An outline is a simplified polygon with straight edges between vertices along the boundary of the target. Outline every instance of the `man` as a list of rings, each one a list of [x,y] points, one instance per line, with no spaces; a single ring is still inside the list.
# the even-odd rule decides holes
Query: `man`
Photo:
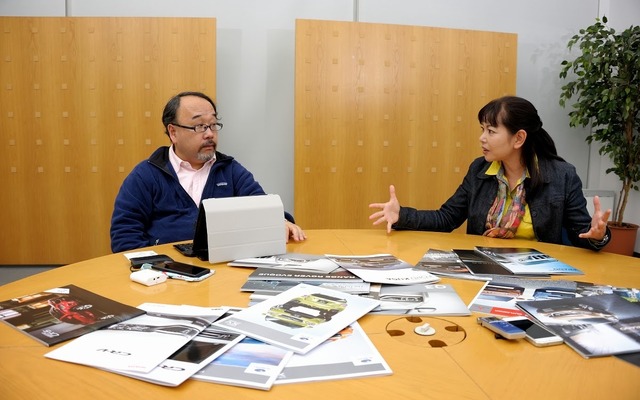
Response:
[[[152,245],[192,239],[201,199],[240,196],[261,195],[266,194],[252,174],[233,158],[217,151],[218,132],[223,126],[218,121],[217,109],[213,101],[201,92],[183,92],[170,99],[163,112],[162,119],[165,131],[172,143],[171,147],[161,146],[146,160],[137,165],[125,179],[116,198],[111,223],[111,246],[114,253]],[[306,240],[306,236],[302,229],[295,224],[292,216],[285,212],[284,225],[286,237],[298,241]]]

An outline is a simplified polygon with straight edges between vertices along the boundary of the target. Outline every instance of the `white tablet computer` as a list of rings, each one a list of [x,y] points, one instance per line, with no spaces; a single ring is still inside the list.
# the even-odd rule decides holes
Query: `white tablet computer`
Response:
[[[278,195],[269,194],[264,195],[222,198],[210,198],[202,201],[206,217],[208,249],[208,258],[211,263],[222,262],[251,257],[256,257],[282,254],[286,253],[286,238],[284,212],[282,201]]]

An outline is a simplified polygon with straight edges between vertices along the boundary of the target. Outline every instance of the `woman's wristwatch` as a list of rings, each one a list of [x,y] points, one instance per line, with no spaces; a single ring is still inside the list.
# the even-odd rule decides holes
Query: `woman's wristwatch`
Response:
[[[591,243],[597,246],[602,246],[608,243],[609,239],[609,234],[607,233],[606,232],[602,240],[598,241],[593,239],[588,239],[592,242]]]

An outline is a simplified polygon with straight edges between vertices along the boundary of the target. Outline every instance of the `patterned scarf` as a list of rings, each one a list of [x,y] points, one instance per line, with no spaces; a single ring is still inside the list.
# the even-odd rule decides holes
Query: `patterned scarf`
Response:
[[[525,198],[524,181],[526,177],[526,169],[514,190],[512,201],[505,211],[505,205],[507,201],[507,190],[509,190],[509,184],[504,174],[504,169],[502,166],[496,175],[499,185],[497,195],[488,213],[485,226],[487,229],[483,234],[484,236],[509,239],[514,237],[518,227],[520,224],[525,213],[526,202]]]

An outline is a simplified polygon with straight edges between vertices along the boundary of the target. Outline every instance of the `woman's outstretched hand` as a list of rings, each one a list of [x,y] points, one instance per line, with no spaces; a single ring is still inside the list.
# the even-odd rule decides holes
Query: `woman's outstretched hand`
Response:
[[[377,225],[385,221],[387,222],[387,233],[391,233],[392,225],[398,221],[399,217],[400,206],[395,193],[395,189],[394,185],[390,185],[389,189],[390,195],[390,200],[385,203],[373,203],[369,205],[369,208],[380,209],[380,211],[375,212],[369,216],[369,220],[374,220],[373,225]]]
[[[579,238],[586,238],[591,239],[595,241],[602,241],[606,233],[607,222],[612,211],[609,209],[602,213],[600,200],[598,196],[595,196],[593,200],[594,206],[594,213],[592,217],[591,227],[590,230],[585,233],[579,234]]]

